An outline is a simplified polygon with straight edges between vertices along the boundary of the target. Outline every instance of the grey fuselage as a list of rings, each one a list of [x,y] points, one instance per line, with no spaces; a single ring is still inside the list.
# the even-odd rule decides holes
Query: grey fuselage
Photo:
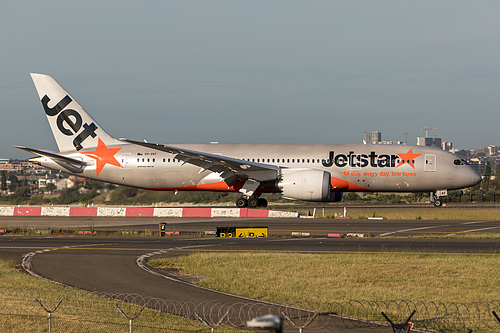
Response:
[[[438,149],[421,146],[395,145],[325,144],[212,144],[171,144],[170,146],[219,155],[269,165],[275,165],[281,168],[314,169],[328,171],[331,175],[331,190],[339,192],[357,191],[416,192],[459,189],[472,186],[480,182],[482,176],[454,154]],[[97,176],[94,160],[82,154],[90,149],[59,154],[89,162],[88,166],[76,169],[45,157],[38,157],[33,160],[47,167],[83,177],[129,186],[155,190],[177,190],[238,191],[237,187],[225,185],[219,174],[188,163],[182,163],[172,154],[128,143],[124,143],[107,147],[119,149],[114,156],[121,166],[105,165]]]

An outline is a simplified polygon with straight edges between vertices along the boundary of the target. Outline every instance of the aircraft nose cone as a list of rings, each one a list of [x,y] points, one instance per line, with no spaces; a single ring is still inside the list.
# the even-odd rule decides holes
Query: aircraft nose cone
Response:
[[[472,182],[472,186],[479,184],[482,181],[482,177],[476,170],[472,169],[471,168],[472,172],[471,180]]]

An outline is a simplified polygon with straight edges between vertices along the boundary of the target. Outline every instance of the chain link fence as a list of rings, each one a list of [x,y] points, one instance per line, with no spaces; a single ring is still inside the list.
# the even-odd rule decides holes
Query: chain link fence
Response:
[[[283,319],[284,330],[288,332],[307,331],[311,332],[348,330],[352,331],[373,329],[378,331],[383,327],[390,331],[382,311],[394,322],[403,322],[415,311],[412,320],[415,329],[422,331],[443,332],[500,332],[500,322],[492,312],[500,312],[500,301],[477,303],[442,303],[418,301],[360,301],[321,303],[300,302],[282,305],[269,303],[251,302],[231,303],[209,302],[185,302],[145,297],[134,294],[116,294],[88,292],[67,288],[53,289],[32,289],[0,288],[0,331],[5,332],[27,331],[32,332],[202,332],[214,331],[222,332],[246,329],[246,321],[269,314],[280,315]]]

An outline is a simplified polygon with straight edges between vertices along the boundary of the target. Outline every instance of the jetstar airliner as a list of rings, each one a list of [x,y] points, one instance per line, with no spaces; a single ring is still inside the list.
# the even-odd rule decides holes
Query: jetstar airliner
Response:
[[[263,193],[281,193],[286,198],[299,200],[323,202],[334,202],[342,200],[342,193],[351,191],[360,192],[436,192],[435,206],[441,205],[441,197],[447,195],[447,190],[464,188],[478,184],[482,177],[464,161],[455,155],[441,150],[422,146],[344,144],[340,145],[314,144],[160,144],[113,138],[50,76],[41,74],[31,74],[34,83],[57,144],[59,152],[16,146],[21,149],[39,155],[29,160],[43,166],[71,174],[97,180],[144,189],[167,191],[205,191],[238,192],[242,195],[236,202],[237,207],[267,206],[266,200],[258,197]]]

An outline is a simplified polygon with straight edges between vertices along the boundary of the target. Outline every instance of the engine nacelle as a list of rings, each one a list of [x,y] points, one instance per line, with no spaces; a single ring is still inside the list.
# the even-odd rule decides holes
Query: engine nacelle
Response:
[[[329,201],[330,197],[331,181],[331,174],[326,171],[311,169],[281,169],[281,180],[277,185],[285,198],[309,201]]]

